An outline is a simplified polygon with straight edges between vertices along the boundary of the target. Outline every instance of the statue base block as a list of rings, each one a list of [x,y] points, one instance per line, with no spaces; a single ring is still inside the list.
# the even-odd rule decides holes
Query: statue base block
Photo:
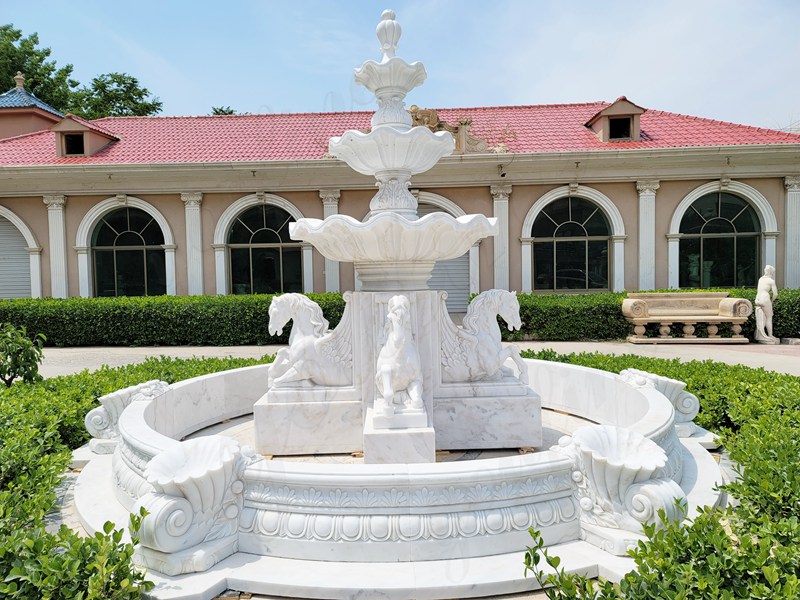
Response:
[[[434,463],[436,458],[435,434],[433,428],[429,426],[404,428],[400,429],[376,429],[373,424],[373,409],[368,407],[363,433],[364,462],[368,464],[405,463]]]
[[[285,389],[271,390],[256,402],[253,408],[256,452],[263,455],[295,455],[349,453],[362,450],[363,425],[362,403],[353,390],[295,389]]]
[[[511,396],[485,395],[446,397],[438,397],[434,399],[433,426],[436,432],[436,447],[441,450],[456,449],[478,449],[542,447],[541,397],[531,389],[526,387],[527,393]]]

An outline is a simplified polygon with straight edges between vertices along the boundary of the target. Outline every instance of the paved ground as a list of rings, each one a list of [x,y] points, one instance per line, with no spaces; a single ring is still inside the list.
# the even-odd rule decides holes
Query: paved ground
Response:
[[[524,349],[540,350],[550,348],[559,353],[588,352],[598,352],[608,354],[630,354],[671,359],[677,358],[683,361],[711,359],[731,364],[741,364],[800,376],[800,345],[782,345],[774,346],[759,344],[731,345],[705,345],[701,344],[669,345],[631,344],[623,341],[608,342],[521,342],[516,345]],[[120,347],[46,348],[40,372],[44,377],[50,377],[75,373],[87,369],[94,370],[105,364],[113,367],[140,362],[150,356],[190,357],[194,356],[213,357],[249,357],[256,358],[275,353],[281,346],[271,346],[179,347],[140,347],[136,348]]]

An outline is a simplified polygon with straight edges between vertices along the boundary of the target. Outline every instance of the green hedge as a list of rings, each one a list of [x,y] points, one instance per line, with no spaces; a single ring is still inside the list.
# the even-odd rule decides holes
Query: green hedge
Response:
[[[0,300],[0,321],[25,326],[29,334],[45,333],[48,345],[62,346],[257,345],[287,342],[289,328],[285,328],[282,337],[270,336],[268,330],[268,309],[272,295],[248,296],[175,296],[141,297]],[[519,295],[522,330],[510,333],[501,320],[501,328],[505,340],[601,340],[622,339],[630,332],[630,326],[622,316],[621,305],[626,293]],[[774,332],[777,337],[800,337],[800,290],[780,290],[778,299],[774,304]],[[339,321],[345,306],[341,294],[307,294],[319,304],[333,328]],[[732,296],[754,300],[756,290],[750,289],[725,290]],[[752,339],[755,324],[753,315],[743,326],[743,333]],[[703,328],[698,326],[698,335],[703,335]],[[722,335],[730,329],[722,326]]]
[[[520,331],[510,332],[501,321],[504,340],[577,341],[582,340],[603,340],[624,339],[632,329],[621,313],[621,304],[627,293],[573,294],[518,294],[522,327]],[[779,297],[774,303],[774,335],[778,337],[800,337],[800,290],[796,289],[779,290]],[[750,288],[694,290],[657,290],[663,292],[725,291],[732,297],[742,297],[754,302],[756,291]],[[755,313],[743,325],[742,334],[753,340],[755,326]],[[720,335],[730,335],[730,325],[723,324],[720,328]],[[705,336],[705,327],[699,323],[697,335]],[[655,324],[649,327],[654,333],[657,328]]]
[[[272,295],[231,296],[169,296],[102,298],[32,299],[0,300],[0,321],[25,326],[30,335],[42,333],[46,336],[48,345],[61,346],[91,346],[256,345],[284,343],[288,340],[289,328],[285,328],[281,336],[270,336],[268,329],[268,311]],[[345,306],[341,294],[308,294],[310,298],[319,304],[332,327],[339,322]]]

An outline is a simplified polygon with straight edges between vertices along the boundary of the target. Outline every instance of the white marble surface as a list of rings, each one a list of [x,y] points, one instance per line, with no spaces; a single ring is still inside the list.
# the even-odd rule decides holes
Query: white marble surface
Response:
[[[542,447],[542,427],[541,400],[538,395],[529,390],[529,394],[521,396],[508,396],[436,398],[433,415],[433,425],[436,432],[436,444],[438,449],[495,448]]]
[[[360,399],[319,401],[304,402],[299,400],[280,402],[271,401],[268,393],[253,406],[256,451],[265,455],[356,452],[362,450],[363,412],[363,404]]]
[[[435,434],[433,428],[428,426],[426,414],[422,414],[425,420],[424,425],[413,425],[401,429],[385,427],[376,427],[373,422],[377,416],[372,414],[372,408],[368,408],[365,422],[363,436],[364,464],[410,463],[418,463],[435,462],[436,458]],[[391,424],[397,424],[396,420]]]

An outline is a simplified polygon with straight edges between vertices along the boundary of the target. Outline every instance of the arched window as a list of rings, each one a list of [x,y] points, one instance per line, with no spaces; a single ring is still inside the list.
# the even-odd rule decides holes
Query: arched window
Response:
[[[112,211],[101,218],[92,235],[92,250],[96,296],[129,296],[160,295],[166,293],[166,273],[164,243],[164,236],[158,224],[151,215],[140,209],[131,207],[126,207]]]
[[[531,232],[532,244],[533,290],[609,290],[610,227],[602,210],[590,200],[574,197],[564,197],[549,203],[535,219]]]
[[[679,230],[681,234],[679,249],[679,287],[728,287],[755,286],[759,277],[761,226],[754,208],[741,197],[725,192],[716,192],[702,196],[693,202],[682,218]]]
[[[232,294],[302,292],[302,264],[300,243],[292,241],[289,236],[288,225],[295,220],[289,213],[278,207],[268,204],[264,204],[249,208],[236,217],[230,227],[227,236],[229,251],[231,288]]]

